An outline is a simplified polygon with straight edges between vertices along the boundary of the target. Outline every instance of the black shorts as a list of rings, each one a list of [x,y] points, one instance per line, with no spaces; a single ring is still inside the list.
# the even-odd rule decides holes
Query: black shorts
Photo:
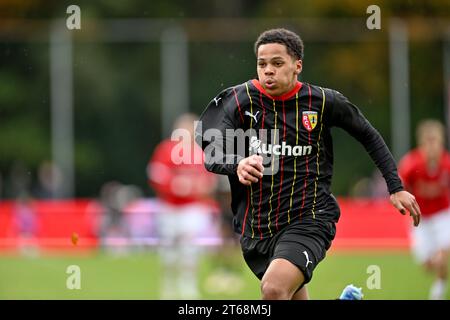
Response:
[[[301,287],[312,280],[313,271],[320,261],[324,259],[334,237],[336,228],[334,222],[327,222],[311,219],[311,221],[306,221],[296,222],[288,225],[278,232],[273,237],[262,239],[263,240],[247,237],[241,237],[241,246],[244,258],[247,264],[255,275],[261,280],[272,260],[279,258],[286,259],[298,267],[303,273],[305,280]]]

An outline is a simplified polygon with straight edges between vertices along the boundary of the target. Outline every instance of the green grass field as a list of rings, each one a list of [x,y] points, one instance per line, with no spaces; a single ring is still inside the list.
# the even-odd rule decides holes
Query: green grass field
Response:
[[[157,254],[150,252],[117,256],[101,253],[84,256],[76,255],[38,256],[34,258],[19,256],[0,256],[0,299],[160,299],[159,290],[162,269]],[[424,273],[407,252],[388,252],[371,251],[367,252],[331,252],[316,270],[312,282],[308,285],[311,299],[335,299],[346,285],[352,283],[363,288],[365,299],[427,299],[428,290],[432,280],[431,276]],[[202,260],[200,281],[203,299],[259,299],[259,282],[245,266],[238,250],[234,251],[235,270],[242,280],[242,286],[236,288],[235,292],[214,293],[208,286],[211,281],[210,277],[220,265],[216,253],[207,253]],[[70,290],[66,288],[66,281],[69,276],[66,272],[68,265],[78,265],[81,270],[81,290]],[[366,280],[373,274],[366,272],[371,264],[380,267],[380,289],[368,289]]]

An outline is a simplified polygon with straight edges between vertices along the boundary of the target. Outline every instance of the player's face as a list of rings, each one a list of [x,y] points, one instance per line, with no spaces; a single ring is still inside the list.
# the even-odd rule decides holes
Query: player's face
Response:
[[[186,137],[190,137],[190,141],[184,141],[187,142],[193,142],[195,137],[195,130],[194,123],[193,123],[190,118],[189,120],[185,120],[180,122],[177,129],[181,129],[182,130],[186,133]]]
[[[421,148],[425,154],[429,159],[434,159],[438,158],[441,154],[444,148],[444,140],[441,133],[437,130],[430,130],[424,134],[421,138],[420,143]]]
[[[288,54],[286,47],[282,44],[276,43],[270,43],[259,46],[257,53],[257,70],[259,82],[268,93],[273,96],[280,96],[292,90],[295,86],[297,82],[297,78],[302,69],[302,61],[295,58]]]

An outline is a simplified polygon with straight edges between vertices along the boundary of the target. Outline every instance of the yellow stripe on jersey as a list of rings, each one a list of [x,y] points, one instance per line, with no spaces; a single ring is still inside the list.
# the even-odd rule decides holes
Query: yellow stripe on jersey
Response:
[[[314,198],[312,212],[313,217],[315,220],[315,210],[317,194],[318,179],[320,174],[320,168],[319,163],[321,135],[323,127],[323,122],[322,120],[324,111],[325,101],[325,94],[323,88],[320,88],[322,92],[322,95],[323,99],[321,112],[320,123],[320,129],[318,138],[317,143],[317,153],[316,157],[317,171],[316,180],[315,178]]]
[[[292,184],[290,199],[290,206],[288,212],[288,222],[290,225],[290,212],[292,208],[293,198],[295,182],[296,182],[296,167],[297,157],[294,157],[294,176]],[[298,145],[298,93],[296,93],[296,145]]]
[[[274,180],[274,156],[272,153],[272,159],[271,174],[272,178],[271,185],[271,195],[269,199],[270,210],[268,214],[268,227],[270,234],[271,238],[273,234],[270,227],[271,225],[271,221],[270,217],[273,210],[272,203],[273,194]],[[272,143],[275,143],[276,139],[277,129],[277,116],[275,100],[273,100],[274,121],[274,137]]]
[[[252,218],[251,222],[252,238],[254,238],[254,226],[253,228],[254,222],[254,212],[253,195],[253,191],[252,184],[250,184],[250,201],[252,209]],[[250,103],[250,113],[253,114],[253,106],[252,99],[249,92],[249,88],[247,83],[245,83],[246,88],[248,97],[249,97]],[[253,117],[249,117],[251,118],[250,123],[250,128],[254,127],[253,126]]]

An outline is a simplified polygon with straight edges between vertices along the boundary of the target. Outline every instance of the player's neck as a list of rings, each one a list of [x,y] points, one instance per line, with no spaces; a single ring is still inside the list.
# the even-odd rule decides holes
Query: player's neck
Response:
[[[427,168],[427,169],[429,172],[433,172],[437,170],[439,166],[440,159],[440,155],[436,155],[438,156],[429,157],[431,156],[425,156],[425,160]]]

